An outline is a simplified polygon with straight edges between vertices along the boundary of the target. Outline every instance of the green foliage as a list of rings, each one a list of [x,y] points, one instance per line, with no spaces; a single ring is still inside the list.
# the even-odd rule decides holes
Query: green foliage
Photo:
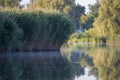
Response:
[[[6,17],[9,15],[5,15],[0,13],[1,18],[0,19],[0,50],[6,50],[4,51],[9,50],[12,48],[12,49],[16,47],[17,42],[16,42],[21,34],[22,31],[21,30],[13,19],[9,17]]]
[[[0,6],[5,7],[18,7],[19,3],[21,0],[0,0]]]
[[[74,20],[76,24],[76,28],[79,28],[80,26],[79,18],[85,13],[85,7],[82,6],[78,4],[74,6],[73,7],[72,12],[70,13]]]
[[[77,26],[83,29],[84,29],[88,30],[83,33],[79,33],[81,34],[77,33],[73,34],[70,38],[68,42],[72,43],[73,42],[88,43],[98,43],[102,42],[102,39],[99,38],[95,36],[97,31],[93,29],[92,30],[93,24],[93,23],[95,19],[98,15],[98,12],[100,5],[99,1],[93,5],[89,5],[90,13],[86,14],[84,14],[84,15],[79,12],[82,12],[83,11],[81,7],[80,9],[80,5],[76,5],[78,6],[74,7],[75,9],[74,8],[75,14],[75,18],[76,16],[75,20],[77,23]],[[80,22],[77,22],[78,20]]]
[[[99,16],[98,15],[98,13],[100,5],[100,1],[98,0],[97,1],[95,4],[91,5],[89,5],[90,14],[91,14],[95,17]]]
[[[38,9],[43,8],[49,10],[49,9],[53,9],[57,10],[61,12],[65,12],[65,14],[67,10],[69,13],[74,3],[74,0],[33,0],[33,2],[31,6],[32,8],[36,9],[37,8]]]
[[[88,30],[89,29],[93,27],[93,25],[92,25],[94,21],[94,19],[93,15],[89,14],[90,15],[82,15],[80,18],[80,24],[81,22],[80,27],[83,28],[84,28]]]
[[[83,14],[80,18],[80,27],[83,28],[87,29],[87,30],[93,27],[93,23],[95,19],[98,15],[98,11],[100,6],[100,2],[99,1],[93,5],[89,5],[89,8],[90,12],[88,14],[84,15]]]
[[[50,13],[52,12],[35,11],[26,11],[22,12],[12,11],[14,12],[8,11],[2,11],[0,14],[4,15],[1,17],[1,19],[3,18],[4,20],[5,21],[0,21],[1,24],[0,25],[4,25],[3,27],[1,26],[0,27],[2,27],[0,30],[1,33],[0,34],[2,39],[0,39],[6,43],[1,42],[1,44],[2,44],[8,48],[8,43],[11,44],[11,41],[15,40],[17,42],[16,44],[17,47],[14,50],[17,48],[18,50],[22,49],[23,50],[46,50],[59,49],[61,45],[65,42],[71,33],[72,33],[74,29],[73,25],[74,26],[70,18],[69,18],[63,14],[57,13],[58,12]],[[21,35],[19,35],[17,34],[21,32],[22,32]],[[5,18],[3,17],[4,16],[8,16]],[[4,28],[6,25],[7,29]],[[17,45],[17,43],[18,43],[20,44]],[[12,44],[11,47],[13,47]],[[5,38],[2,38],[3,37]],[[6,40],[8,41],[5,41]],[[2,48],[2,45],[1,46]]]
[[[82,29],[83,28],[86,28],[90,30],[86,31],[85,33],[82,33],[89,37],[85,37],[88,38],[92,38],[94,39],[96,43],[110,43],[112,42],[116,43],[120,42],[118,41],[120,38],[119,39],[120,31],[120,16],[119,18],[120,14],[119,15],[120,11],[119,8],[120,10],[120,8],[118,4],[120,3],[118,0],[113,1],[111,0],[109,2],[104,0],[99,1],[102,3],[98,4],[98,1],[95,5],[91,5],[90,8],[91,9],[89,14],[85,16],[82,16],[80,20],[81,24]],[[93,25],[93,28],[90,27],[92,27]],[[100,5],[100,9],[99,7]],[[98,10],[99,8],[99,12]],[[90,29],[88,28],[92,28]]]
[[[68,43],[95,43],[99,40],[95,40],[97,39],[91,35],[92,33],[90,35],[90,32],[86,32],[84,33],[76,33],[71,35],[68,41]]]
[[[72,18],[73,18],[76,28],[78,28],[80,24],[79,23],[79,18],[83,13],[84,15],[85,10],[83,9],[86,9],[82,6],[78,4],[78,5],[75,4],[75,0],[33,0],[33,1],[30,6],[31,6],[32,9],[36,9],[39,10],[37,9],[51,10],[55,10],[61,13],[63,13],[71,17]]]
[[[120,14],[119,15],[120,11],[119,8],[120,10],[120,5],[117,4],[120,4],[120,1],[118,0],[109,0],[109,2],[104,0],[101,0],[101,6],[99,11],[99,15],[97,19],[95,20],[94,25],[94,30],[98,31],[96,34],[96,36],[101,37],[105,37],[109,40],[114,40],[117,34],[118,36],[120,33],[120,16],[119,18]]]

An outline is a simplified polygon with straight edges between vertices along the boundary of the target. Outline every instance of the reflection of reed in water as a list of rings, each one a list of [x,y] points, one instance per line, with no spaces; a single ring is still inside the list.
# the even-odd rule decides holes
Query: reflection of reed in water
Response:
[[[1,78],[0,80],[72,80],[73,78],[73,72],[72,67],[69,61],[61,56],[59,52],[51,52],[48,54],[47,52],[39,53],[35,52],[37,53],[26,53],[19,55],[16,54],[12,55],[5,56],[5,55],[0,56],[0,78]]]

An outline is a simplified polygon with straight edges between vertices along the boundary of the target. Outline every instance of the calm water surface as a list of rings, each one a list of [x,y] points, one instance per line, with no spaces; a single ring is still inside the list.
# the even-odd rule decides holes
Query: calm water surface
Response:
[[[61,52],[56,51],[52,51],[48,52],[47,51],[41,52],[27,52],[9,53],[0,54],[0,80],[120,80],[120,45],[94,45],[82,44],[78,45],[74,44],[74,45],[65,46],[61,48]]]

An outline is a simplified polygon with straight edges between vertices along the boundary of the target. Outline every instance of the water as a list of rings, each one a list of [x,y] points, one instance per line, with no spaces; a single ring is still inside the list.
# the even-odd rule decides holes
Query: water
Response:
[[[107,45],[103,44],[104,45],[95,44],[97,45],[93,44],[84,44],[76,45],[78,44],[74,44],[70,46],[64,46],[64,48],[62,48],[62,53],[63,53],[62,55],[67,57],[73,64],[73,66],[78,65],[79,65],[79,69],[80,67],[85,68],[80,70],[81,69],[75,70],[78,68],[74,67],[74,71],[77,72],[73,75],[76,75],[75,80],[120,80],[120,45],[115,45],[111,44]],[[79,74],[78,76],[78,71],[82,72],[82,70],[84,74]]]
[[[85,44],[83,45],[79,45],[73,44],[75,45],[65,46],[61,48],[61,52],[57,51],[52,51],[46,52],[48,51],[38,52],[27,52],[9,53],[0,54],[0,80],[120,80],[120,46],[118,45],[89,45]]]
[[[85,74],[80,76],[79,77],[75,76],[75,80],[97,80],[95,76],[94,75],[90,75],[89,77],[89,73],[90,69],[87,67],[84,68],[85,72],[84,70]]]
[[[0,80],[72,80],[73,76],[72,71],[72,67],[70,63],[67,59],[62,57],[59,52],[55,51],[53,52],[22,52],[11,54],[4,55],[4,54],[0,56]]]

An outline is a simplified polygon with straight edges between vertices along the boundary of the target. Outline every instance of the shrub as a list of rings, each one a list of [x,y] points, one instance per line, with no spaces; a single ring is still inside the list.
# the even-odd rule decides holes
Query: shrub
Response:
[[[7,29],[1,28],[1,33],[0,32],[1,38],[2,38],[1,43],[4,43],[2,42],[3,40],[5,44],[2,44],[7,47],[9,42],[13,43],[15,41],[19,43],[19,42],[21,43],[17,46],[20,47],[17,49],[30,50],[46,50],[51,49],[49,50],[55,49],[59,49],[62,44],[68,39],[69,35],[73,32],[74,28],[73,26],[74,26],[70,18],[69,19],[66,15],[59,13],[55,12],[51,13],[52,12],[35,11],[21,11],[19,12],[14,10],[12,11],[1,11],[0,14],[3,16],[6,16],[5,18],[3,17],[3,20],[1,21],[0,22],[3,26],[4,28],[7,25],[8,28],[11,28],[6,30],[8,31],[3,31]],[[7,36],[11,35],[10,36],[10,37]],[[21,32],[22,29],[22,34]],[[20,32],[20,36],[19,34]],[[18,42],[17,40],[18,38]],[[11,45],[13,45],[12,43]],[[3,27],[1,26],[0,27]]]

